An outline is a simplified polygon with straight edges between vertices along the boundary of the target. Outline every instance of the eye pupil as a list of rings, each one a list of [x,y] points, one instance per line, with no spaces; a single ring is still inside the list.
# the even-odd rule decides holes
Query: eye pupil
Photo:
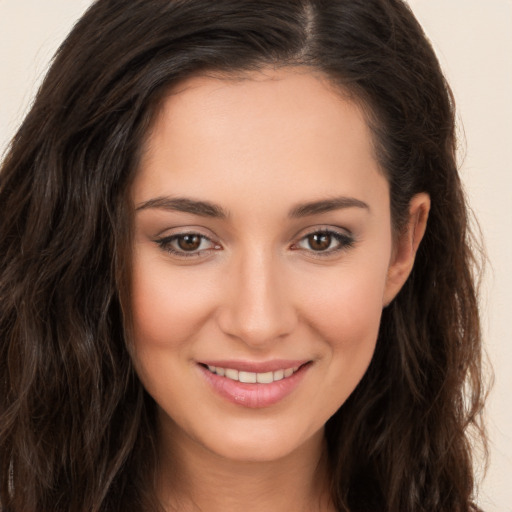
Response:
[[[200,247],[201,241],[201,236],[190,234],[192,235],[184,235],[178,238],[177,242],[180,249],[186,251],[191,251],[196,250]]]
[[[329,248],[331,244],[331,235],[324,233],[315,233],[308,236],[308,243],[312,250],[317,251],[321,251],[325,250]]]

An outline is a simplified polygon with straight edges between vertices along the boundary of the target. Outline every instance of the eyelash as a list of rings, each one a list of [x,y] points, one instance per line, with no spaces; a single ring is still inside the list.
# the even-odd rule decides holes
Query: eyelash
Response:
[[[313,256],[319,258],[328,257],[350,248],[354,245],[355,240],[352,236],[329,229],[317,229],[306,234],[296,243],[291,247],[295,250],[301,250],[296,248],[302,241],[306,241],[310,237],[316,235],[323,235],[331,238],[329,246],[331,245],[333,241],[337,242],[337,247],[324,250],[305,249]]]
[[[199,257],[208,254],[212,251],[221,249],[221,246],[202,234],[193,232],[184,232],[155,240],[159,247],[166,252],[174,256],[181,258]],[[330,229],[317,229],[306,234],[300,238],[299,242],[292,244],[292,250],[301,250],[299,246],[301,242],[305,241],[310,237],[316,235],[321,235],[328,236],[338,243],[338,247],[325,250],[303,249],[311,253],[313,256],[318,258],[327,257],[352,247],[355,241],[353,237]],[[201,240],[200,244],[207,240],[213,247],[201,250],[187,251],[174,248],[171,244],[186,237],[199,237]],[[333,240],[331,240],[329,246],[330,246]]]
[[[186,232],[173,235],[156,240],[155,241],[161,249],[169,253],[174,256],[186,258],[193,257],[199,257],[214,250],[220,249],[220,245],[216,244],[209,238],[199,233],[191,232]],[[205,241],[210,242],[213,247],[206,249],[191,251],[187,251],[176,249],[170,245],[174,242],[187,237],[199,237],[201,240],[201,244]]]

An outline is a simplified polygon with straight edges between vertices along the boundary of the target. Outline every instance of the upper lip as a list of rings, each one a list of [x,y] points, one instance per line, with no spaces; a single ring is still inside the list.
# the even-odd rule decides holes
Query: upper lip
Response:
[[[199,361],[200,364],[224,368],[234,369],[239,371],[243,371],[257,373],[263,373],[285,369],[299,367],[309,362],[309,360],[296,360],[274,359],[276,360],[263,361],[259,362],[239,360],[209,360]]]

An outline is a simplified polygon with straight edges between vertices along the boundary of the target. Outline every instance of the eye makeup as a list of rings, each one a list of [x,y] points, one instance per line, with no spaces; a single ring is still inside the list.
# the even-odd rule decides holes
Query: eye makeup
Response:
[[[183,232],[160,238],[155,240],[155,243],[164,251],[171,255],[179,258],[200,257],[209,254],[215,250],[221,250],[222,248],[219,244],[214,242],[209,238],[202,234],[195,232]]]
[[[290,246],[290,250],[297,251],[304,251],[310,253],[314,257],[328,257],[350,248],[354,245],[355,240],[352,236],[329,228],[313,229],[304,235]],[[186,231],[156,239],[154,242],[164,251],[175,257],[180,258],[200,257],[209,255],[213,251],[222,250],[222,246],[208,237],[200,233],[192,231]]]

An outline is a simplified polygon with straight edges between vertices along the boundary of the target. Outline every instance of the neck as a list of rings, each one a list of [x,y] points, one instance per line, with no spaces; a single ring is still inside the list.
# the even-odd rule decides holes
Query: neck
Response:
[[[247,512],[274,512],[286,510],[293,510],[299,512],[329,512],[334,511],[329,494],[327,462],[323,432],[320,432],[292,453],[279,459],[270,461],[256,461],[230,460],[217,455],[190,438],[180,438],[178,442],[173,442],[171,436],[162,435],[159,480],[159,495],[166,511],[195,512],[233,512],[243,510]]]

